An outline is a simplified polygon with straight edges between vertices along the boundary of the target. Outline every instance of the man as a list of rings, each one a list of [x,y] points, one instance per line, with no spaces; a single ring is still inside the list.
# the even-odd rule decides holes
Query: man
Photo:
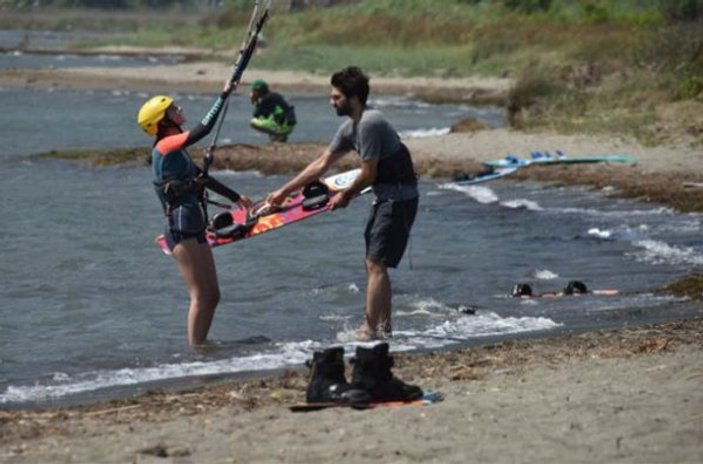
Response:
[[[256,130],[268,134],[271,141],[285,142],[297,123],[294,107],[287,102],[281,94],[270,91],[268,84],[263,79],[257,79],[252,82],[250,97],[251,102],[254,106],[253,118],[250,123],[251,127]]]
[[[327,149],[296,176],[282,187],[269,195],[267,201],[273,205],[280,204],[287,195],[322,176],[334,163],[351,150],[355,150],[361,158],[361,173],[350,187],[330,199],[332,209],[345,207],[363,189],[371,185],[376,196],[365,230],[367,283],[365,321],[357,333],[357,338],[364,340],[391,336],[391,312],[392,292],[388,269],[397,267],[405,250],[418,205],[417,179],[408,148],[401,142],[398,134],[382,113],[366,105],[369,92],[369,78],[357,67],[352,66],[335,73],[331,79],[331,104],[338,116],[350,118],[342,123]]]

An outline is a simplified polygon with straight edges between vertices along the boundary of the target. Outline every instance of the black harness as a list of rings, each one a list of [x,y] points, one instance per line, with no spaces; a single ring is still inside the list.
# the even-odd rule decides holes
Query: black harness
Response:
[[[195,196],[205,210],[207,201],[204,186],[193,176],[186,176],[188,177],[169,178],[159,181],[154,181],[153,183],[156,190],[164,199],[166,203],[166,215],[170,216],[174,208],[178,206],[186,197]]]

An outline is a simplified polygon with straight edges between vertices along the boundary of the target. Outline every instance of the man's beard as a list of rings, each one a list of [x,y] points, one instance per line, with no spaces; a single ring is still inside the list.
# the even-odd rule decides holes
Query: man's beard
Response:
[[[350,109],[348,104],[344,104],[344,105],[336,107],[336,111],[337,115],[341,117],[344,116],[348,116],[350,113]]]

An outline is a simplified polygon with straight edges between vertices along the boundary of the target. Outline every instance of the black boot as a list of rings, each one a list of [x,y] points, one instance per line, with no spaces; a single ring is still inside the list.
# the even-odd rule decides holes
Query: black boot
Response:
[[[335,347],[319,352],[314,352],[312,361],[308,361],[311,372],[309,384],[306,393],[306,402],[311,403],[324,403],[328,402],[341,403],[368,403],[371,397],[366,391],[351,386],[345,379],[344,352],[344,347]]]
[[[371,396],[372,401],[410,401],[420,399],[424,394],[419,387],[407,384],[392,375],[391,369],[393,365],[393,358],[389,356],[389,343],[381,343],[371,348],[357,347],[356,356],[352,361],[353,365],[352,382],[353,387],[368,391]]]

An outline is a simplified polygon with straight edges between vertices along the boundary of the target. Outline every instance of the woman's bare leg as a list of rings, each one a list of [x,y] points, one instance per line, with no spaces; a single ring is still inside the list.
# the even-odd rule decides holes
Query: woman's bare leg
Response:
[[[214,316],[215,310],[220,299],[220,293],[214,259],[209,245],[198,243],[196,239],[187,239],[175,246],[173,252],[188,290],[190,298],[190,303],[187,321],[188,342],[194,346],[203,344],[206,339]]]

